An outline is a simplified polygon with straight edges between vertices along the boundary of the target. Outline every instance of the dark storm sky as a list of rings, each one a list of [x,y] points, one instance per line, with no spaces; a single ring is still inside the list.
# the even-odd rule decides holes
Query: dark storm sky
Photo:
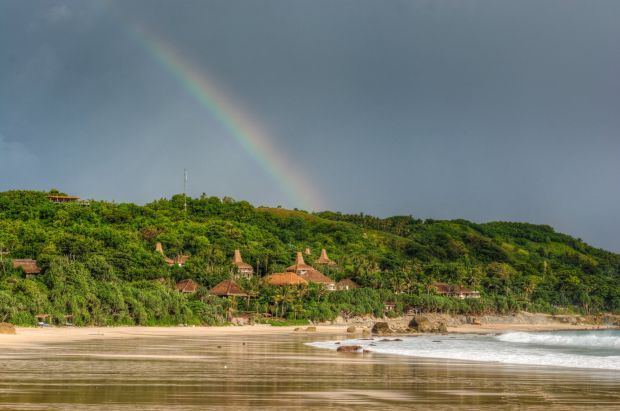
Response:
[[[274,146],[318,192],[320,208],[380,215],[410,214],[423,218],[465,218],[480,222],[498,220],[546,223],[597,246],[620,252],[620,0],[359,1],[267,1],[42,1],[0,0],[0,190],[57,188],[87,198],[145,202],[182,191],[183,168],[190,170],[189,192],[246,199],[257,205],[306,206],[286,193],[280,185],[204,106],[131,34],[141,28],[155,34],[222,88],[237,106],[259,123]]]

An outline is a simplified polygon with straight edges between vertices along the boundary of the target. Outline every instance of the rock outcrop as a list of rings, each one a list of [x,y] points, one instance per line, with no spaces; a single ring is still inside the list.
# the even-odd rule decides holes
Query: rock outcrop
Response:
[[[376,322],[373,327],[372,329],[372,333],[378,335],[391,334],[392,332],[387,322]]]
[[[348,332],[346,333],[356,333],[357,330],[355,326],[349,326],[346,331]]]
[[[2,322],[1,324],[0,322],[0,334],[16,334],[16,330],[14,325],[9,323]]]
[[[358,353],[362,352],[362,347],[358,345],[344,345],[337,348],[338,353],[339,352],[345,352]]]
[[[447,332],[447,324],[442,321],[433,321],[426,317],[422,316],[417,316],[412,319],[408,327],[422,333],[440,333]]]

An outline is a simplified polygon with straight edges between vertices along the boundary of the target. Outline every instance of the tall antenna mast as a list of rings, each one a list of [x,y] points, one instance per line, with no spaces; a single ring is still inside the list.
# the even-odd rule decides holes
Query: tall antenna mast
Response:
[[[187,204],[186,189],[188,177],[186,168],[185,170],[184,168],[184,180],[183,187],[184,205],[184,213],[187,214]]]

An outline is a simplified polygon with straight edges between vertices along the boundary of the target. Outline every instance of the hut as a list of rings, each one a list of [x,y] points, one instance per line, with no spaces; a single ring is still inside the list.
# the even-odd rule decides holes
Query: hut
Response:
[[[284,273],[277,273],[269,275],[265,278],[265,283],[276,286],[288,286],[307,285],[308,283],[305,279],[293,272],[288,272]]]
[[[473,299],[480,298],[480,294],[478,291],[472,290],[462,286],[452,286],[448,284],[444,283],[434,283],[433,286],[435,289],[437,294],[449,297],[457,298],[462,299]]]
[[[458,298],[461,299],[475,299],[480,298],[480,293],[477,291],[461,286],[454,286],[452,289],[452,297]]]
[[[317,259],[316,263],[321,265],[332,266],[336,266],[336,262],[330,259],[327,254],[326,249],[322,249],[321,252],[319,259]]]
[[[161,242],[157,242],[155,248],[156,252],[162,255],[163,256],[165,261],[168,266],[173,266],[175,263],[175,261],[166,256],[163,250],[163,246],[162,246]]]
[[[51,318],[52,317],[48,314],[44,314],[43,313],[35,315],[35,317],[39,326],[48,326]]]
[[[340,281],[336,284],[336,289],[339,290],[348,290],[355,289],[359,288],[359,285],[350,279],[348,278],[347,278]]]
[[[335,282],[330,278],[305,263],[303,256],[301,252],[297,252],[296,261],[295,265],[291,266],[287,268],[287,272],[292,272],[296,274],[308,282],[310,282],[324,285],[328,290],[335,290]]]
[[[49,201],[53,202],[54,203],[61,203],[78,202],[81,198],[76,196],[60,195],[48,195],[47,197]]]
[[[197,290],[199,286],[197,283],[190,279],[185,279],[178,282],[177,282],[176,286],[176,290],[182,293],[195,293]]]
[[[311,249],[308,247],[306,247],[304,253],[307,255],[311,255]]]
[[[210,294],[216,295],[222,297],[250,297],[238,284],[231,280],[224,280],[216,285],[210,290]]]
[[[305,280],[310,283],[323,284],[329,291],[335,291],[336,287],[335,281],[318,271],[314,269],[312,269],[298,275]]]
[[[188,255],[177,255],[173,261],[173,265],[178,265],[176,266],[182,267],[186,264],[187,260],[191,257]]]
[[[384,301],[384,309],[386,312],[390,312],[395,310],[396,304],[394,301]]]
[[[306,264],[304,260],[303,256],[301,252],[297,252],[295,264],[287,268],[286,272],[293,272],[297,274],[302,274],[309,270],[313,270],[315,269],[311,266]]]
[[[41,268],[37,265],[37,261],[32,259],[13,259],[12,262],[13,267],[21,269],[25,274],[27,279],[35,275],[41,273]]]
[[[237,273],[241,276],[247,278],[251,278],[253,274],[253,267],[249,264],[243,262],[239,248],[234,251],[233,261],[233,265],[235,265]]]

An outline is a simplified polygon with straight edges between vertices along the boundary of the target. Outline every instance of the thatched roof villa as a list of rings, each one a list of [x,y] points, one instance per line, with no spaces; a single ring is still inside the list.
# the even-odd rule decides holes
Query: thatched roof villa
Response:
[[[347,278],[340,281],[336,284],[336,289],[339,290],[348,290],[355,289],[359,288],[359,285],[350,279],[348,278]]]
[[[165,261],[168,266],[172,266],[176,265],[180,267],[184,266],[187,261],[190,257],[187,255],[178,255],[173,259],[170,258],[165,255],[161,242],[157,242],[156,245],[155,250],[163,256]]]
[[[177,282],[176,286],[176,290],[182,293],[194,293],[198,290],[199,285],[191,279],[185,279],[178,282]]]
[[[37,265],[37,261],[32,259],[13,259],[12,262],[13,267],[21,269],[25,273],[27,278],[31,277],[41,272],[41,268]]]
[[[296,258],[296,262],[294,265],[287,268],[287,272],[293,272],[308,282],[322,284],[329,290],[335,290],[335,282],[330,278],[305,263],[302,253],[298,251]]]
[[[316,260],[316,264],[324,265],[329,266],[337,266],[336,262],[330,259],[327,254],[326,249],[322,249],[321,252],[319,259]]]
[[[265,283],[276,286],[288,286],[307,285],[308,283],[305,279],[293,272],[288,272],[284,273],[277,273],[269,275],[265,277]]]
[[[51,202],[55,203],[59,203],[78,202],[81,198],[76,196],[60,195],[48,195],[47,197]]]
[[[315,269],[311,266],[306,264],[304,260],[303,255],[301,252],[297,252],[296,256],[296,260],[294,265],[288,267],[286,271],[289,272],[294,272],[297,274],[301,274],[307,271]]]
[[[472,299],[480,298],[480,294],[478,291],[472,290],[462,286],[455,286],[444,283],[434,283],[433,286],[438,294],[440,295],[462,299],[467,299],[474,298]]]
[[[235,266],[238,274],[246,278],[251,278],[254,272],[253,268],[250,264],[246,263],[242,260],[241,254],[239,249],[234,249],[233,264]]]
[[[214,295],[222,297],[229,297],[233,296],[238,297],[249,297],[249,294],[244,291],[238,284],[231,280],[224,280],[212,288],[209,292]]]

